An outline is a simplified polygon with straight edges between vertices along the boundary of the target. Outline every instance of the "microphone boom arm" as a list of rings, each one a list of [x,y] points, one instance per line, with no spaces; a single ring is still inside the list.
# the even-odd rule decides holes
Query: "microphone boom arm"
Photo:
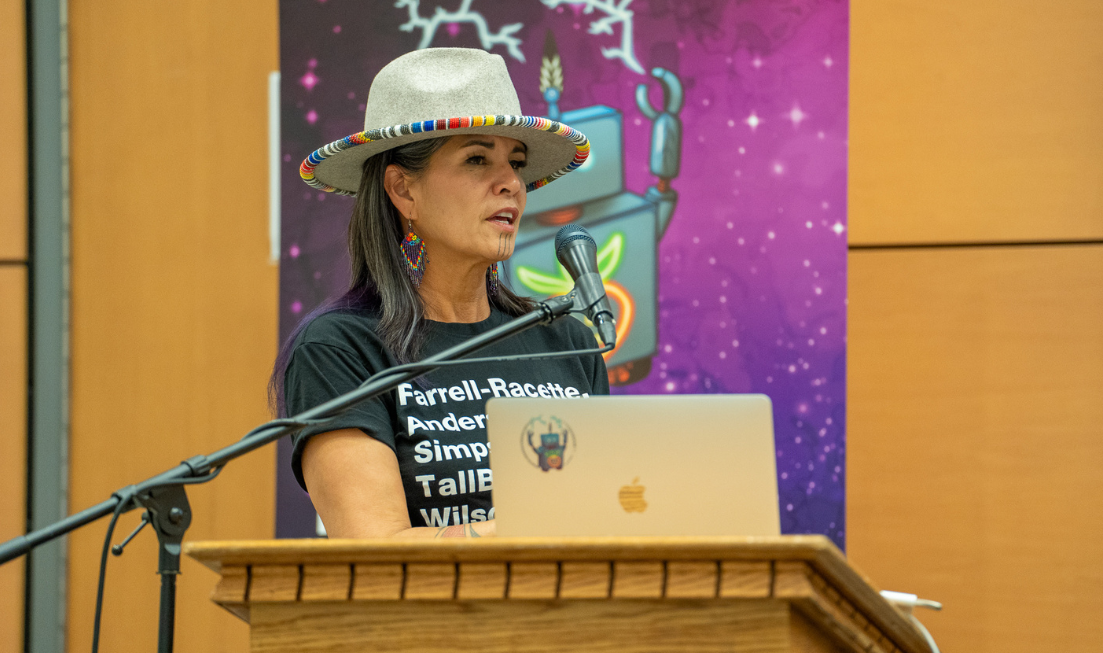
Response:
[[[0,544],[0,565],[25,554],[34,548],[112,513],[122,501],[127,501],[120,512],[126,512],[139,506],[132,498],[149,490],[179,483],[205,482],[214,476],[212,471],[243,455],[302,429],[310,423],[331,418],[360,403],[431,371],[431,369],[420,369],[387,376],[285,420],[275,420],[256,429],[241,440],[208,455],[195,456],[162,473],[112,494],[111,498],[45,527]],[[424,360],[425,364],[458,359],[540,324],[547,324],[575,309],[576,292],[566,295],[539,302],[533,311]]]

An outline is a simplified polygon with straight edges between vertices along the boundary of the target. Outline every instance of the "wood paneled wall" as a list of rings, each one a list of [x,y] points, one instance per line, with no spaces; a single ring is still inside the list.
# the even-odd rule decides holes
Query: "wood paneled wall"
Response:
[[[1103,638],[1103,566],[1096,553],[1103,538],[1103,265],[1103,246],[1031,247],[854,252],[850,260],[849,402],[848,477],[849,557],[882,588],[916,593],[946,603],[945,612],[920,614],[945,651],[1006,652],[1050,650],[1090,652]]]
[[[28,349],[27,330],[27,159],[25,3],[21,0],[0,0],[0,452],[0,496],[4,499],[0,513],[0,542],[24,534],[26,528],[27,354]],[[0,651],[23,650],[24,563],[20,559],[0,567]]]
[[[23,0],[1,0],[0,5],[0,260],[26,260],[27,252],[27,146],[26,43]]]
[[[1100,605],[1102,568],[1086,547],[1099,539],[1102,378],[1103,245],[1078,246],[855,251],[851,256],[849,551],[852,560],[883,587],[921,593],[948,603],[945,613],[923,617],[947,651],[1088,650]],[[73,111],[73,412],[71,508],[81,509],[126,483],[228,442],[265,417],[263,385],[276,345],[276,270],[266,263],[265,75],[277,67],[277,17],[275,0],[248,0],[231,8],[211,0],[183,4],[71,1]],[[850,238],[855,245],[1103,239],[1103,132],[1096,117],[1103,114],[1103,5],[1089,0],[935,3],[853,1]],[[273,451],[234,463],[214,485],[190,491],[197,517],[189,539],[260,538],[272,536]],[[153,537],[147,532],[109,567],[103,650],[151,649],[155,638],[157,585]],[[179,590],[178,651],[245,650],[245,627],[206,600],[215,576],[186,560]],[[70,646],[82,651],[89,639],[102,524],[82,530],[71,543]],[[120,524],[118,540],[138,519],[134,513]]]
[[[25,265],[2,265],[0,269],[0,451],[0,494],[3,504],[0,514],[0,542],[24,534],[26,527],[26,503],[27,355],[27,272]],[[24,615],[24,563],[22,559],[0,566],[0,651],[22,651]]]
[[[1103,106],[1103,4],[1095,0],[1036,2],[1029,0],[962,0],[955,2],[917,2],[910,0],[855,0],[851,3],[850,204],[849,236],[851,244],[926,243],[1103,239],[1103,133],[1099,119]]]
[[[151,3],[140,0],[70,0],[72,156],[72,404],[70,506],[74,512],[105,499],[116,489],[175,465],[184,458],[230,444],[267,418],[265,388],[277,343],[277,268],[268,262],[267,76],[279,66],[277,1]],[[274,537],[274,446],[231,463],[214,483],[188,490],[195,517],[188,540]],[[147,529],[108,568],[101,651],[155,650],[159,592],[155,535]],[[247,626],[207,600],[216,575],[186,558],[178,585],[176,651],[246,651]],[[70,539],[69,649],[87,651],[91,636],[98,562],[107,520],[79,531]],[[119,541],[137,524],[136,511],[121,521],[114,541]]]
[[[1103,297],[1103,156],[1103,5],[1089,0],[932,3],[863,0],[851,4],[850,243],[849,299],[848,552],[851,560],[881,586],[946,602],[945,612],[920,614],[944,650],[1011,653],[1042,650],[1093,651],[1103,633],[1097,616],[1103,605],[1103,564],[1094,552],[1103,530]],[[951,247],[963,243],[1034,243],[1018,246]],[[927,245],[882,249],[873,245]],[[1081,244],[1046,245],[1071,239]]]

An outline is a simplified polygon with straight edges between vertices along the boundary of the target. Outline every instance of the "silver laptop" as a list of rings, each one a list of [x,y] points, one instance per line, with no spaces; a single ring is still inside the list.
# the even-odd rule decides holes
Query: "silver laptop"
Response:
[[[780,534],[776,466],[771,403],[765,395],[596,396],[583,399],[491,399],[487,404],[495,518],[499,536],[669,536],[774,535]]]

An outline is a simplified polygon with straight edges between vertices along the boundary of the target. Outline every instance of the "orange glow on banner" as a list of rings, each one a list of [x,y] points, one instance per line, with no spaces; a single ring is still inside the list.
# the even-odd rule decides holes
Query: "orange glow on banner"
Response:
[[[616,302],[620,310],[620,316],[616,325],[616,338],[618,343],[614,349],[603,354],[604,360],[609,360],[626,340],[627,335],[630,331],[633,323],[635,312],[634,302],[629,292],[618,282],[610,280],[605,280],[604,285],[607,295]]]

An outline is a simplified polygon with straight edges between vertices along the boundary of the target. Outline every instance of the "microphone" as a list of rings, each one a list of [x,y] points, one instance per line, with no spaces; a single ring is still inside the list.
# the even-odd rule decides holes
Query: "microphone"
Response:
[[[555,239],[556,257],[575,281],[576,305],[581,305],[585,314],[595,326],[602,341],[606,346],[615,345],[616,337],[615,322],[598,269],[596,256],[597,250],[596,242],[585,228],[570,223],[558,231]]]

